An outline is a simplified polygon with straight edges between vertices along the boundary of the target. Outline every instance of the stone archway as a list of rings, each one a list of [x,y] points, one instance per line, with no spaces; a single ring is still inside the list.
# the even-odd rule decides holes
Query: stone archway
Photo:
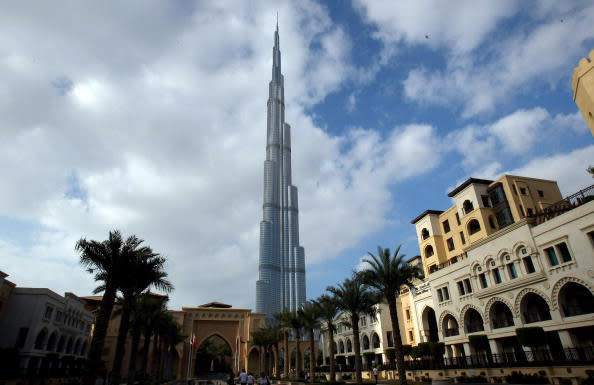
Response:
[[[247,371],[252,374],[256,377],[258,377],[261,371],[261,356],[259,348],[255,347],[252,347],[249,352],[247,359],[248,362],[247,367]]]
[[[439,341],[437,321],[434,309],[430,306],[426,306],[422,313],[422,317],[423,333],[425,337],[426,341],[424,342],[437,342]]]
[[[195,361],[194,374],[197,375],[208,373],[224,372],[228,372],[233,369],[233,350],[229,343],[223,337],[218,334],[213,334],[200,343],[200,344],[195,353]]]

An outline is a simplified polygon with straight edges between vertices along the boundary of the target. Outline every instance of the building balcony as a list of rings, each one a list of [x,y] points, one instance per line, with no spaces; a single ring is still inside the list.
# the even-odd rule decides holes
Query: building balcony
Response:
[[[531,218],[535,225],[539,225],[543,223],[578,207],[590,201],[594,200],[594,185],[592,185],[571,195],[558,202],[555,203],[541,211],[540,210],[527,217]]]

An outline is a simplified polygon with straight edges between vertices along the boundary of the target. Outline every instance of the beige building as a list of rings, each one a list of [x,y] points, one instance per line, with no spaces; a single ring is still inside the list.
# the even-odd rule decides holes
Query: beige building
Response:
[[[556,182],[506,175],[493,182],[471,178],[449,193],[456,204],[445,212],[427,211],[413,220],[417,231],[427,283],[430,287],[430,304],[426,298],[414,301],[421,341],[445,341],[447,358],[476,355],[469,342],[469,336],[487,334],[491,354],[512,353],[528,349],[519,345],[515,333],[516,327],[541,326],[546,332],[549,349],[560,354],[564,348],[591,347],[594,343],[594,200],[594,185],[562,200]]]
[[[7,274],[1,271],[0,272],[0,320],[2,320],[4,312],[6,308],[6,305],[11,294],[16,285],[10,281],[6,280]]]
[[[585,121],[590,129],[593,136],[594,134],[594,62],[594,50],[591,50],[588,58],[582,58],[574,69],[572,80],[573,99],[581,112]]]

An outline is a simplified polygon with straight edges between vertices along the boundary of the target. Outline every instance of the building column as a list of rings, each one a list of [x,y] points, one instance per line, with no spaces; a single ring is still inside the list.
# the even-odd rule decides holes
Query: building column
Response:
[[[568,330],[559,330],[558,333],[562,345],[564,349],[572,348],[576,348],[579,344],[572,332]]]
[[[499,342],[495,339],[489,339],[489,344],[491,352],[491,354],[500,356],[502,354],[502,350]]]
[[[471,350],[470,344],[467,342],[462,344],[463,348],[463,352],[466,357],[468,357],[472,355]]]

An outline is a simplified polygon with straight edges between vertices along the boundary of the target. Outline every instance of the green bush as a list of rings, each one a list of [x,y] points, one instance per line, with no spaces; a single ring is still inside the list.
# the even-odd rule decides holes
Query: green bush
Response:
[[[406,356],[410,356],[412,352],[412,346],[408,344],[404,344],[406,345],[402,345],[403,355]]]
[[[393,362],[395,360],[396,354],[395,349],[393,348],[387,348],[385,351],[386,356],[389,362]]]
[[[520,372],[513,371],[511,375],[505,376],[505,382],[512,384],[549,384],[548,377],[540,375],[534,374],[532,375],[528,374],[524,374]]]
[[[456,378],[456,382],[461,383],[488,383],[488,382],[487,378],[483,376],[478,375],[476,376],[471,376],[467,377],[467,376],[458,377]]]

